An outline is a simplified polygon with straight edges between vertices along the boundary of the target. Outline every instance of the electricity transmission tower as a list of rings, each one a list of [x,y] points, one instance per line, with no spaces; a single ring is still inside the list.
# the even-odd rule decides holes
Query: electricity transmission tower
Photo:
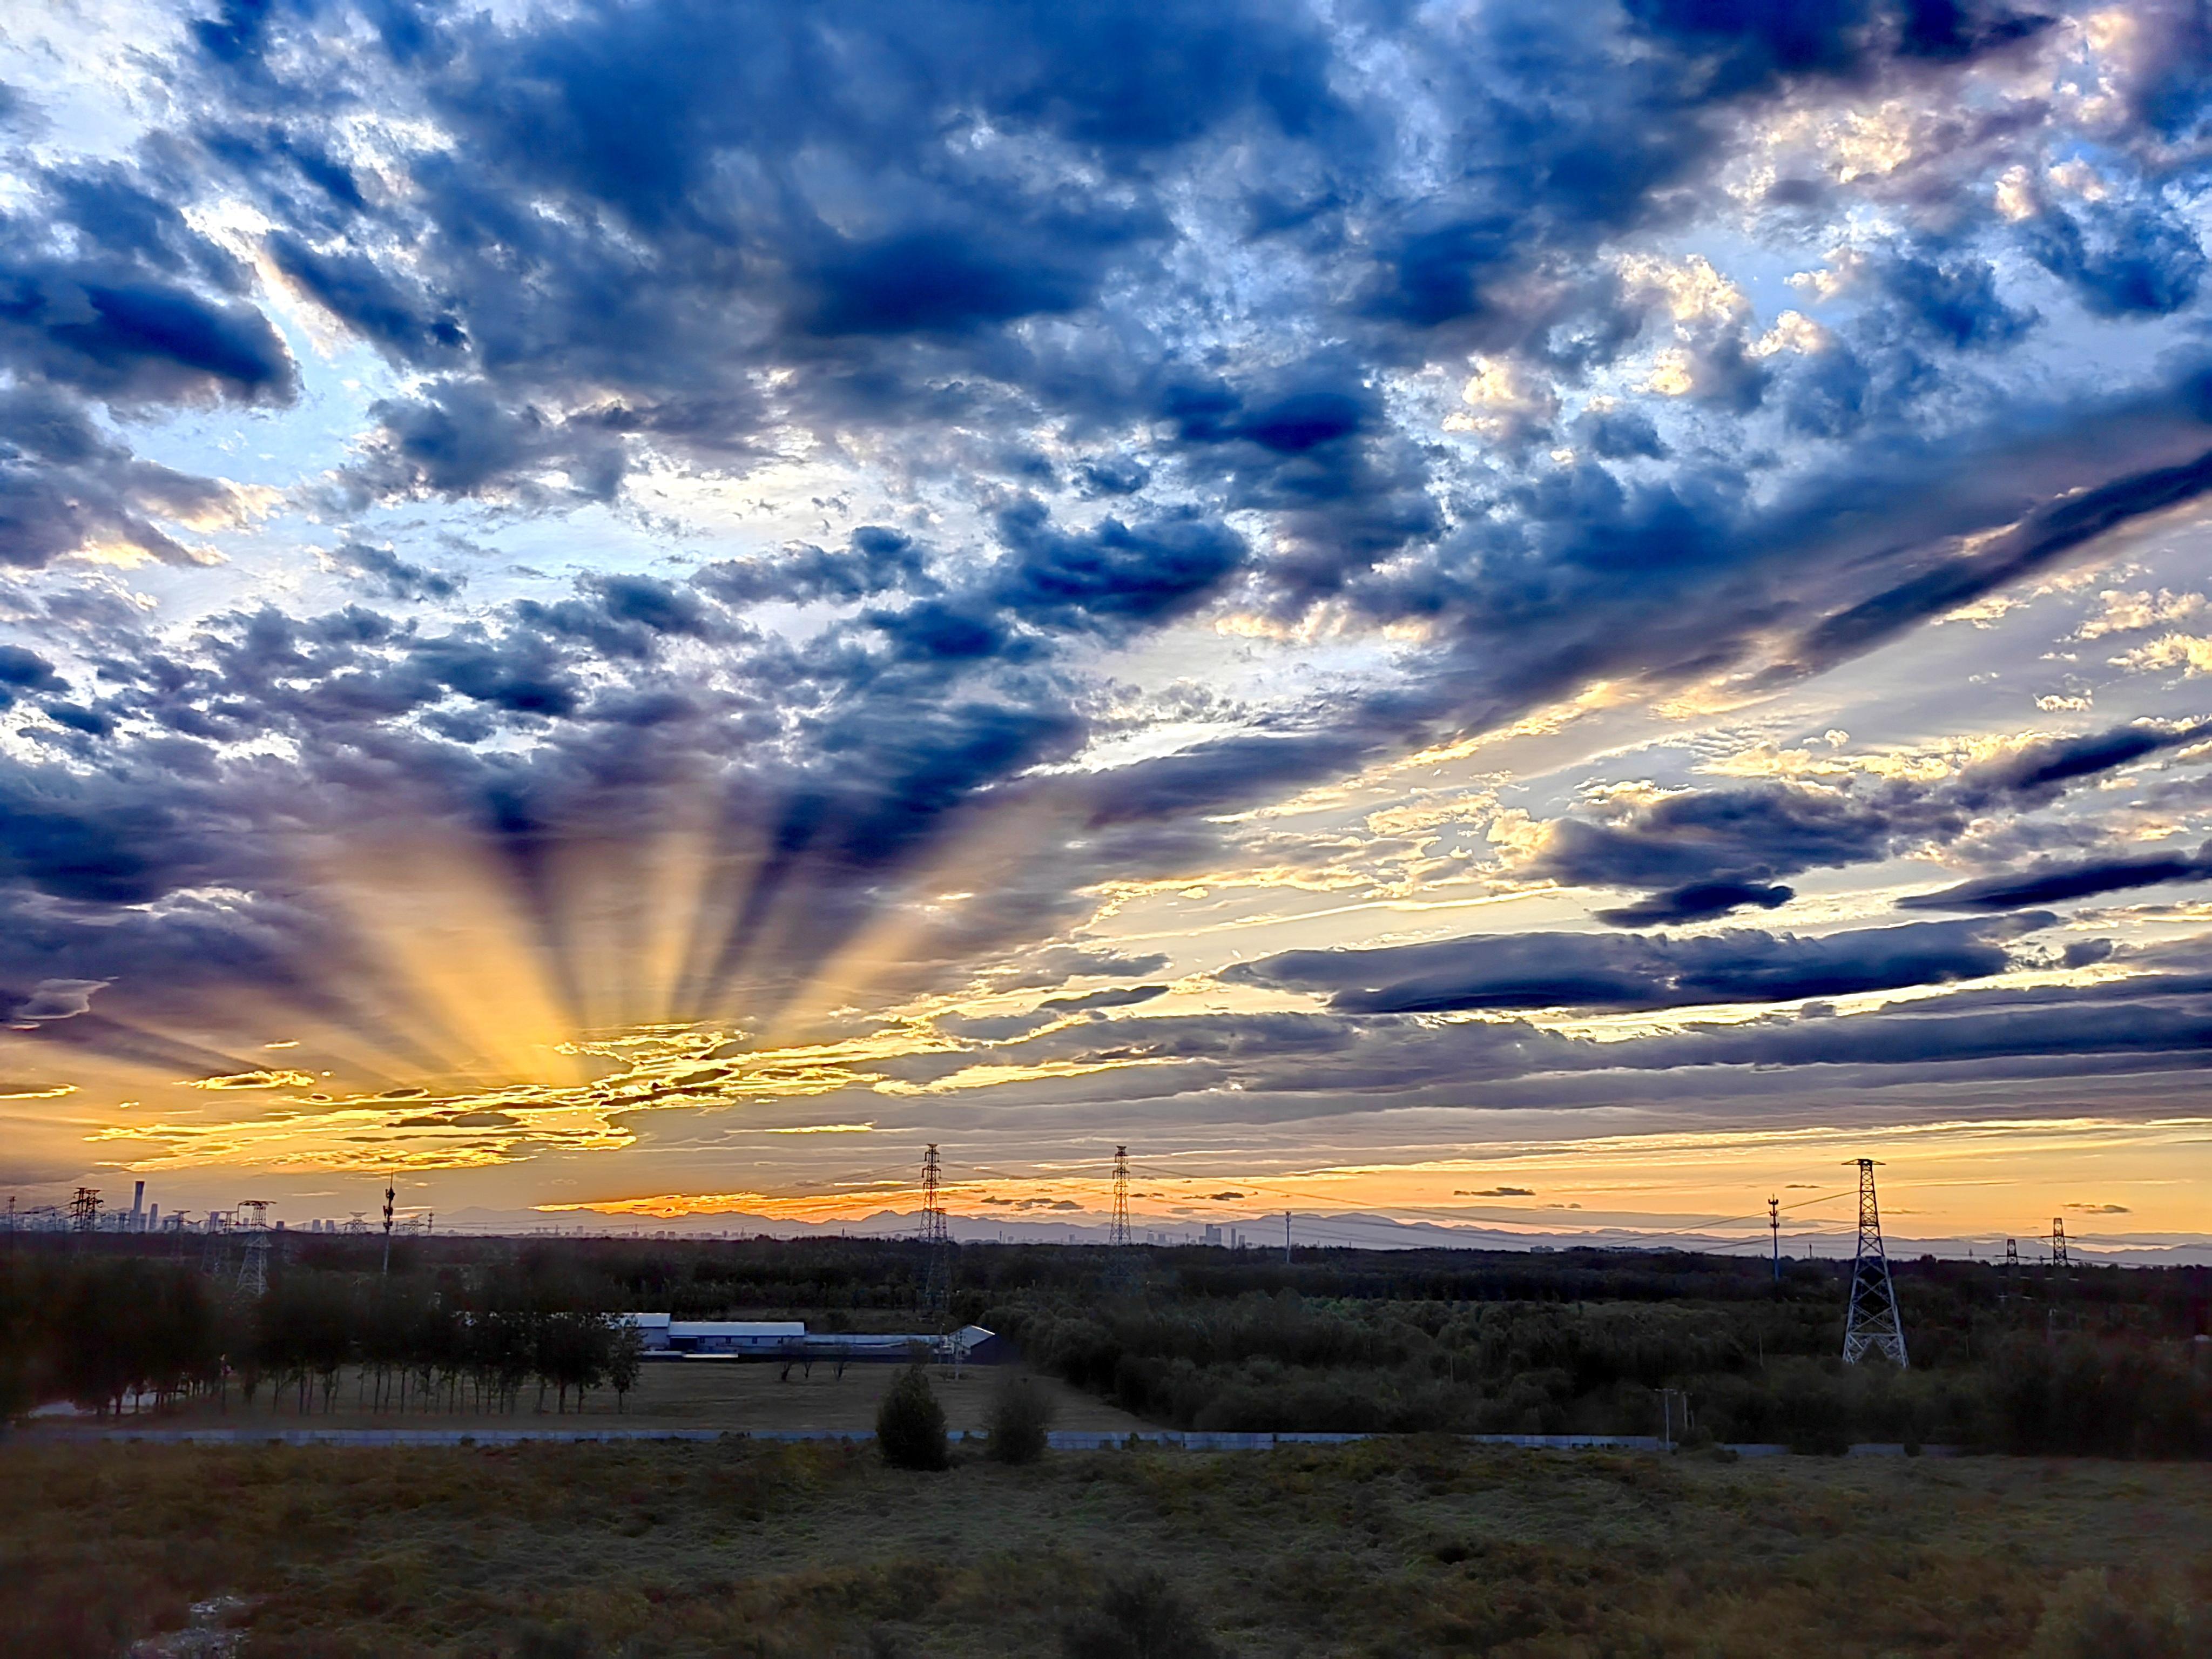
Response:
[[[1772,1281],[1778,1285],[1781,1279],[1779,1249],[1778,1196],[1771,1196],[1769,1200],[1769,1222],[1771,1243]]]
[[[96,1231],[101,1196],[97,1189],[79,1187],[68,1207],[70,1229],[75,1233],[88,1233]]]
[[[238,1223],[244,1234],[244,1246],[237,1282],[238,1288],[258,1297],[267,1289],[267,1261],[270,1248],[270,1233],[265,1200],[246,1200],[240,1202],[237,1212]]]
[[[1128,1173],[1127,1146],[1116,1146],[1113,1170],[1113,1206],[1109,1244],[1115,1249],[1126,1249],[1132,1243],[1128,1206]]]
[[[923,1212],[921,1237],[926,1248],[926,1271],[922,1300],[924,1312],[941,1322],[948,1316],[951,1269],[949,1227],[941,1194],[942,1170],[937,1143],[927,1146],[922,1166]]]
[[[1908,1364],[1905,1343],[1880,1226],[1874,1174],[1876,1160],[1859,1158],[1859,1218],[1842,1358],[1846,1364],[1857,1364],[1869,1351],[1879,1352],[1901,1369]]]
[[[2063,1217],[2053,1218],[2050,1247],[2051,1267],[2057,1270],[2063,1271],[2070,1268],[2070,1254]]]

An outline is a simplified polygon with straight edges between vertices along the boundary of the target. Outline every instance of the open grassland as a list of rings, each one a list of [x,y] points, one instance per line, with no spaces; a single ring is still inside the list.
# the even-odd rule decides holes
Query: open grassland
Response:
[[[1767,1656],[1774,1653],[2093,1656],[2205,1653],[2212,1587],[2212,1472],[2199,1465],[2016,1460],[1757,1460],[1515,1452],[1419,1437],[1262,1454],[1112,1453],[1055,1455],[1030,1468],[965,1461],[937,1475],[886,1470],[869,1448],[724,1443],[403,1450],[0,1443],[0,1656],[115,1655],[147,1633],[182,1626],[189,1602],[224,1593],[246,1598],[249,1655],[1054,1655],[1073,1650],[1063,1635],[1120,1573],[1155,1569],[1231,1655]]]
[[[708,1429],[741,1432],[809,1429],[872,1429],[883,1395],[902,1367],[883,1364],[849,1364],[840,1377],[834,1364],[817,1361],[809,1370],[774,1362],[657,1361],[647,1363],[625,1401],[605,1388],[561,1406],[550,1391],[540,1407],[534,1391],[525,1389],[513,1410],[477,1410],[465,1395],[456,1399],[410,1394],[403,1412],[396,1382],[383,1383],[386,1409],[376,1409],[377,1383],[354,1370],[340,1373],[326,1402],[319,1387],[308,1388],[304,1413],[297,1390],[264,1388],[250,1407],[234,1389],[156,1413],[121,1418],[118,1426],[501,1429]],[[932,1385],[952,1431],[982,1429],[1001,1373],[996,1367],[968,1366],[956,1376],[950,1367],[933,1368]],[[1057,1428],[1127,1431],[1146,1426],[1139,1419],[1055,1378],[1032,1379],[1053,1402]]]

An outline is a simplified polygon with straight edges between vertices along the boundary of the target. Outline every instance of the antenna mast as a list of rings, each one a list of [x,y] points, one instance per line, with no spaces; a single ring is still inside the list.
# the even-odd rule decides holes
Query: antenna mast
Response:
[[[1859,1218],[1842,1357],[1846,1364],[1857,1364],[1869,1351],[1879,1352],[1902,1370],[1908,1364],[1906,1347],[1880,1226],[1874,1174],[1876,1160],[1859,1158]]]

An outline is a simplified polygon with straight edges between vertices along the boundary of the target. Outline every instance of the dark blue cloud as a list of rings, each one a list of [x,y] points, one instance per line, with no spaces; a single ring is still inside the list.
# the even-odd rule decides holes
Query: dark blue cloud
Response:
[[[589,575],[580,579],[578,597],[548,604],[530,600],[517,601],[512,615],[524,628],[548,636],[587,642],[601,658],[644,659],[672,638],[705,639],[724,633],[726,629],[695,589],[643,575]]]
[[[1942,890],[1911,896],[1898,902],[1905,908],[2006,911],[2058,904],[2081,898],[2172,883],[2212,881],[2212,845],[2193,854],[2045,863],[2033,867],[1976,878]]]
[[[266,319],[250,304],[221,304],[177,287],[27,261],[0,268],[0,352],[22,372],[118,404],[186,401],[204,394],[243,401],[289,399],[296,388],[289,353]]]
[[[18,698],[27,695],[65,692],[68,684],[55,671],[52,664],[36,653],[21,647],[0,647],[0,711],[14,707]]]
[[[122,421],[155,417],[181,407],[284,405],[297,395],[298,372],[279,333],[249,297],[249,267],[191,225],[179,206],[190,189],[157,153],[136,169],[116,164],[26,170],[20,183],[27,198],[16,213],[0,213],[0,564],[32,568],[100,540],[130,545],[157,558],[182,562],[188,556],[160,520],[222,510],[228,495],[219,484],[135,459],[126,441],[94,425],[94,405]]]
[[[317,252],[295,236],[281,231],[269,238],[268,248],[275,265],[332,314],[404,362],[433,363],[457,354],[468,343],[459,320],[375,261],[361,253],[328,254]]]
[[[1917,923],[1813,938],[1741,929],[1691,937],[1536,933],[1473,936],[1428,945],[1328,951],[1293,951],[1231,969],[1223,976],[1235,982],[1328,993],[1332,1010],[1359,1015],[1556,1008],[1635,1010],[1825,997],[1986,977],[2003,971],[2010,959],[2004,943],[2048,917],[2004,921]]]
[[[382,401],[373,407],[381,426],[369,458],[348,468],[343,477],[357,499],[434,494],[457,496],[514,492],[534,497],[552,493],[539,481],[556,470],[568,475],[571,490],[589,499],[611,499],[625,468],[617,438],[588,416],[565,418],[548,416],[532,406],[511,407],[482,382],[450,380],[433,383],[415,397]]]
[[[1775,76],[1840,76],[1857,74],[1884,55],[1955,63],[2029,38],[2054,24],[2055,17],[1998,4],[1960,3],[1960,0],[1907,0],[1893,5],[1874,0],[1627,0],[1626,10],[1656,35],[1687,43],[1712,55],[1724,84],[1756,84]]]
[[[1747,908],[1777,908],[1795,896],[1794,890],[1784,885],[1723,880],[1693,883],[1656,892],[1634,904],[1595,911],[1597,919],[1619,927],[1642,927],[1699,921]]]
[[[1071,240],[1064,234],[1047,239],[1046,248],[1024,258],[1015,247],[988,248],[981,234],[940,230],[911,232],[871,243],[838,248],[804,274],[811,294],[804,310],[804,325],[810,331],[830,335],[953,331],[1036,315],[1072,312],[1091,303],[1103,271],[1073,264],[1064,252]]]
[[[1234,532],[1193,515],[1167,518],[1133,527],[1110,516],[1088,532],[1071,533],[1052,524],[1043,504],[1030,498],[1003,510],[997,518],[997,533],[1013,555],[994,595],[1008,611],[1026,621],[1076,629],[1157,623],[1188,611],[1221,585],[1245,558],[1245,544]]]
[[[381,597],[398,600],[441,601],[457,598],[466,586],[465,577],[410,562],[391,550],[349,542],[335,551],[333,560]]]
[[[1812,869],[1873,862],[1956,839],[1982,813],[2016,814],[2051,804],[2074,785],[2148,756],[2197,743],[2207,732],[2203,726],[2137,724],[2063,738],[2043,738],[2019,744],[1936,783],[1896,781],[1851,788],[1776,781],[1669,794],[1602,822],[1573,816],[1553,822],[1521,872],[1570,884],[1650,890],[1637,904],[1597,911],[1598,919],[1625,927],[1696,920],[1749,907],[1776,908],[1795,895],[1778,880]]]
[[[1110,988],[1073,996],[1047,999],[1038,1006],[1064,1012],[1083,1012],[1139,1005],[1165,994],[1170,988],[1163,983]]]
[[[2193,233],[2183,222],[2163,212],[2097,204],[2071,213],[2051,208],[2022,228],[2027,246],[2039,263],[2067,283],[2093,313],[2114,317],[2166,315],[2195,299],[2206,267],[2206,258]]]
[[[894,589],[924,592],[936,586],[929,574],[927,552],[913,538],[882,526],[863,526],[852,533],[846,549],[835,552],[805,544],[786,549],[780,556],[726,561],[704,567],[691,576],[693,585],[728,604],[738,606],[774,600],[793,603],[849,602]]]
[[[2128,474],[2036,508],[2009,531],[1969,557],[1944,560],[1923,573],[1833,613],[1808,632],[1801,649],[1808,665],[1822,665],[1864,651],[1916,624],[1971,602],[2053,563],[2097,538],[2142,516],[2196,499],[2212,488],[2212,448],[2185,462]]]
[[[1968,258],[1941,262],[1907,256],[1888,262],[1881,271],[1881,284],[1914,325],[1954,348],[1990,349],[2004,347],[2017,340],[2035,320],[2033,312],[2006,305],[1997,293],[1994,268],[1984,259]]]

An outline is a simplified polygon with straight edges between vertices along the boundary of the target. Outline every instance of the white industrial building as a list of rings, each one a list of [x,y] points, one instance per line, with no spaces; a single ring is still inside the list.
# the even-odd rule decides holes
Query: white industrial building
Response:
[[[646,1357],[665,1358],[796,1358],[904,1363],[921,1353],[933,1359],[988,1364],[1006,1357],[1007,1344],[987,1328],[969,1324],[949,1334],[885,1334],[810,1333],[803,1321],[684,1321],[664,1312],[636,1312],[623,1316],[639,1332]]]

